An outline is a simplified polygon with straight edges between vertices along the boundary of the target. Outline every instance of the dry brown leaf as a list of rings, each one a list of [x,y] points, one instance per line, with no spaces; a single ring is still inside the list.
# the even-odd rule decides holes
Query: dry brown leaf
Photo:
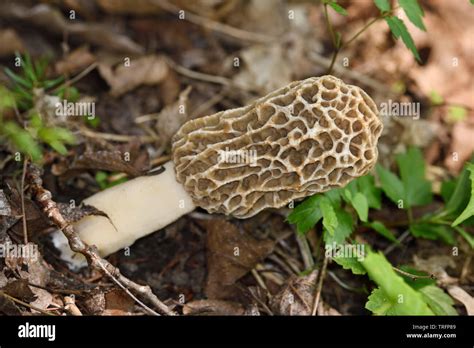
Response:
[[[129,313],[132,312],[135,302],[126,292],[121,289],[113,289],[105,294],[106,310],[112,310],[121,311],[125,313]]]
[[[95,62],[95,56],[91,53],[87,47],[80,47],[70,53],[65,57],[59,61],[55,64],[55,70],[58,75],[67,74],[74,74],[82,70],[91,64]]]
[[[113,96],[119,96],[141,85],[154,85],[162,82],[167,75],[169,69],[167,64],[163,57],[154,55],[150,55],[135,59],[131,59],[129,65],[125,62],[113,70],[111,66],[104,64],[99,64],[98,68],[101,75],[106,81],[111,88],[110,93]]]
[[[9,216],[12,214],[12,210],[9,202],[3,190],[0,190],[0,215],[5,216]]]
[[[48,284],[50,277],[50,267],[44,260],[38,249],[38,246],[30,242],[29,244],[22,245],[23,254],[20,256],[14,253],[5,255],[5,265],[17,274],[18,274],[22,283],[15,283],[13,290],[22,291],[25,296],[30,293],[25,290],[25,284],[32,284],[44,287]],[[35,297],[34,301],[30,303],[33,306],[40,309],[47,309],[51,303],[53,298],[52,294],[41,288],[32,286],[28,287]],[[38,311],[32,309],[33,314]]]
[[[186,315],[244,315],[245,311],[244,307],[238,303],[228,301],[216,300],[198,300],[187,303],[183,307],[183,314]]]
[[[27,271],[23,270],[20,270],[19,273],[22,278],[27,280],[32,284],[38,285],[44,287],[48,284],[50,277],[50,267],[44,260],[42,256],[38,253],[37,258],[30,258],[26,259]],[[32,287],[32,292],[36,295],[36,300],[30,303],[35,307],[40,309],[44,309],[48,308],[52,301],[53,297],[51,293],[46,290],[36,287]],[[36,312],[34,309],[32,312]]]
[[[208,276],[205,291],[208,298],[213,299],[219,299],[226,298],[235,288],[235,282],[249,272],[259,262],[272,252],[274,246],[274,242],[270,240],[258,240],[246,233],[240,230],[233,224],[223,219],[213,219],[203,223],[207,230],[207,242],[208,254],[207,258],[208,272]]]
[[[34,301],[36,297],[30,288],[26,279],[14,279],[6,284],[1,290],[7,294],[15,298],[26,302],[30,302]]]
[[[434,275],[440,284],[440,285],[445,286],[459,282],[458,279],[452,277],[447,274],[446,270],[449,266],[449,268],[455,268],[456,265],[452,257],[445,255],[436,255],[432,256],[427,259],[422,259],[415,255],[413,257],[414,264],[416,269],[429,273]]]
[[[452,141],[449,154],[445,159],[444,163],[447,168],[452,172],[457,173],[462,169],[464,162],[468,160],[472,155],[474,151],[474,123],[468,122],[457,122],[454,126],[452,132]]]
[[[82,303],[86,309],[89,315],[90,314],[95,315],[99,315],[104,311],[106,307],[106,303],[105,294],[101,291],[95,291],[87,295]]]
[[[342,314],[341,313],[332,307],[328,305],[322,301],[320,301],[317,311],[317,315],[322,316],[339,316]]]
[[[99,151],[87,151],[77,157],[72,164],[70,169],[76,170],[77,169],[97,169],[115,172],[124,172],[134,177],[139,176],[142,172],[134,167],[133,164],[124,160],[124,153],[121,151],[111,151],[101,150]]]
[[[165,107],[163,110],[161,110],[158,116],[157,129],[160,137],[161,145],[164,146],[168,144],[172,137],[178,130],[187,120],[189,116],[188,109],[188,96],[191,91],[191,85],[179,94],[178,100],[174,103]]]
[[[474,315],[474,298],[470,295],[463,289],[458,286],[449,286],[447,289],[448,293],[454,298],[463,304],[465,307],[468,315]]]
[[[14,302],[0,293],[0,313],[2,313],[5,315],[15,316],[19,316],[22,315],[20,309],[16,306]]]
[[[140,54],[144,51],[142,47],[125,36],[115,33],[113,29],[104,25],[95,23],[82,23],[78,20],[71,21],[64,18],[62,13],[58,10],[46,4],[40,4],[30,8],[18,2],[4,2],[0,4],[0,17],[12,21],[23,21],[29,24],[61,36],[66,32],[72,37],[77,37],[86,42],[111,49],[136,54]]]
[[[0,29],[0,43],[1,41],[0,50],[0,57],[8,56],[17,52],[24,52],[24,46],[23,42],[16,32],[12,29]]]
[[[288,84],[292,79],[292,71],[284,55],[284,51],[281,45],[277,43],[269,45],[260,45],[252,46],[240,53],[245,65],[238,74],[233,78],[236,85],[244,89],[256,91],[262,95],[266,94],[283,86]]]
[[[439,0],[430,1],[430,10],[425,12],[424,22],[427,29],[426,33],[419,30],[407,20],[405,21],[417,47],[430,47],[429,59],[426,65],[416,66],[409,74],[415,81],[423,93],[428,96],[434,90],[440,94],[447,102],[464,104],[474,107],[474,100],[472,96],[474,65],[472,58],[474,54],[474,47],[472,40],[474,33],[474,28],[471,24],[474,20],[474,14],[470,2],[454,2]]]
[[[318,270],[315,270],[308,275],[300,277],[292,276],[277,295],[272,298],[271,306],[275,313],[281,315],[311,315],[315,292],[315,285],[318,274]]]
[[[260,33],[277,36],[280,36],[285,33],[288,29],[291,21],[289,20],[285,2],[281,0],[251,0],[247,2],[240,2],[239,6],[244,7],[235,11],[234,11],[232,16],[229,16],[229,24],[246,30],[250,32]]]
[[[149,15],[158,14],[164,11],[152,0],[97,0],[98,5],[102,8],[105,12],[113,14],[126,14],[145,15]]]
[[[102,216],[108,218],[107,214],[90,205],[83,204],[79,206],[75,206],[67,203],[57,203],[58,208],[61,214],[65,219],[66,221],[71,222],[76,222],[80,220],[86,216]]]

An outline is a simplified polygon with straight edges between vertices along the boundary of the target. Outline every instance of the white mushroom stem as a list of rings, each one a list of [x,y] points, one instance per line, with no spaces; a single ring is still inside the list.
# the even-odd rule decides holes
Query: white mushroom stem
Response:
[[[136,240],[162,228],[173,222],[182,216],[194,210],[195,206],[188,194],[176,180],[173,162],[168,162],[164,165],[165,171],[156,175],[139,177],[100,192],[84,200],[85,204],[91,205],[107,214],[109,218],[101,216],[87,216],[74,224],[75,229],[83,241],[90,245],[95,245],[103,257],[132,245]],[[55,235],[52,239],[62,252],[62,257],[71,261],[72,253],[62,237]],[[77,256],[72,260],[78,260]]]

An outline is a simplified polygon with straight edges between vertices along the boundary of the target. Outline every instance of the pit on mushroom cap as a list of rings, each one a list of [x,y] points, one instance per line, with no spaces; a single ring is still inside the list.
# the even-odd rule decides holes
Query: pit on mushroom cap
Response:
[[[359,87],[346,84],[341,80],[331,75],[294,82],[244,107],[225,111],[209,116],[190,121],[183,125],[173,138],[173,159],[178,180],[193,199],[194,204],[212,213],[221,213],[240,218],[248,218],[269,207],[277,208],[297,199],[345,185],[351,180],[367,173],[376,163],[378,154],[376,145],[382,129],[375,102]]]

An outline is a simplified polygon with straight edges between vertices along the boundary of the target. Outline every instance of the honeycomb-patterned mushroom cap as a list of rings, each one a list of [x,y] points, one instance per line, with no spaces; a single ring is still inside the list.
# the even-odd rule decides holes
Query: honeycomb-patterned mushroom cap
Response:
[[[369,172],[378,159],[377,142],[382,130],[376,105],[370,97],[359,87],[346,84],[341,80],[332,76],[323,76],[294,82],[257,100],[248,106],[221,112],[186,122],[174,136],[172,149],[177,179],[191,196],[195,204],[212,213],[221,213],[241,218],[251,217],[265,208],[279,208],[294,200],[346,185],[350,181]]]

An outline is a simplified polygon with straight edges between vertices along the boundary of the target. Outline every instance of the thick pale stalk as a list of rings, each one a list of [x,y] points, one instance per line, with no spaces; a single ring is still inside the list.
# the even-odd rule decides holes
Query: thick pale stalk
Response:
[[[107,214],[110,220],[102,216],[88,216],[75,223],[74,227],[83,241],[90,245],[95,245],[103,257],[131,245],[138,239],[162,228],[195,209],[193,202],[182,186],[176,181],[173,163],[168,161],[164,166],[165,171],[156,175],[139,177],[98,193],[84,200],[85,204],[91,205]],[[70,260],[71,251],[65,250],[65,246],[57,235],[55,243],[63,252],[63,256]]]

